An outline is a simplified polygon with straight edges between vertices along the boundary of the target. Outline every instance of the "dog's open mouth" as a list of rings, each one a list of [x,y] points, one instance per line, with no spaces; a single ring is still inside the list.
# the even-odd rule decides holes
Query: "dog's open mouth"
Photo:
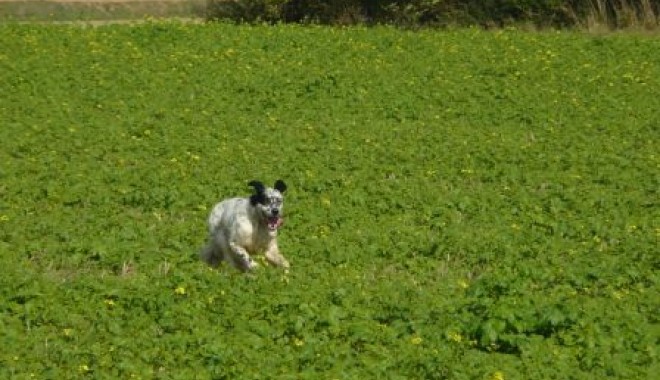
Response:
[[[272,216],[267,218],[268,229],[273,231],[278,229],[283,223],[283,219],[281,217],[277,216]]]

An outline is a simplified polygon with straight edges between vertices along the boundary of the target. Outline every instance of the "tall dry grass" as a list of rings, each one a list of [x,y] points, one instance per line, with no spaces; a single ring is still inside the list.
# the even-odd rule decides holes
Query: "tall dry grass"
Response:
[[[657,0],[590,0],[586,10],[580,12],[577,10],[570,11],[577,25],[582,28],[593,32],[617,30],[636,30],[655,31],[660,28],[660,5]]]

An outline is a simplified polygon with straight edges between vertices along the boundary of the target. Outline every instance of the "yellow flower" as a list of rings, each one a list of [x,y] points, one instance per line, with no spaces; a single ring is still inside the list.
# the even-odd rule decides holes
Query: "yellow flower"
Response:
[[[495,371],[490,377],[489,379],[492,380],[503,380],[505,379],[504,374],[503,372],[499,371]]]
[[[410,343],[414,345],[419,345],[421,344],[423,340],[422,338],[418,336],[415,336],[411,338]]]
[[[294,338],[293,343],[295,346],[299,347],[304,345],[304,341],[303,340],[298,338]]]
[[[330,227],[326,225],[320,225],[318,228],[318,234],[323,237],[325,237],[329,234],[330,230]]]
[[[180,295],[184,295],[186,294],[186,290],[185,287],[181,286],[179,286],[174,290],[175,294]]]
[[[449,334],[450,341],[451,340],[458,343],[462,342],[463,338],[461,334],[454,332],[453,332]]]

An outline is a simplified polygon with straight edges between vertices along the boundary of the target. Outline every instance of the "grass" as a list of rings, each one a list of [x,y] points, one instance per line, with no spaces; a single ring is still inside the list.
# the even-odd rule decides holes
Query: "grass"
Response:
[[[211,24],[149,23],[137,26],[111,25],[93,28],[45,25],[0,25],[0,86],[0,263],[5,270],[0,278],[0,378],[43,378],[326,378],[533,379],[651,378],[658,369],[658,176],[659,40],[630,34],[597,37],[571,33],[461,30],[408,32],[388,28],[254,27]],[[282,177],[289,186],[286,221],[279,244],[293,265],[289,275],[270,267],[248,277],[224,267],[212,271],[195,258],[205,240],[205,217],[217,199],[249,193],[246,182],[255,178],[269,182]]]

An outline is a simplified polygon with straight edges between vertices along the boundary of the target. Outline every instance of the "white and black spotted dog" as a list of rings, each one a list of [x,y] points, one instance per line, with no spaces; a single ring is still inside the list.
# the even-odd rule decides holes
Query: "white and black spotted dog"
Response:
[[[211,266],[217,266],[222,260],[244,272],[252,270],[259,265],[250,256],[263,253],[267,261],[273,265],[289,268],[289,263],[279,251],[277,240],[278,229],[283,223],[282,215],[283,211],[283,194],[287,188],[286,184],[281,180],[277,180],[272,188],[264,186],[262,182],[252,181],[247,184],[254,188],[254,194],[249,197],[226,199],[215,205],[210,214],[208,221],[209,237],[207,245],[200,254],[201,258]]]

